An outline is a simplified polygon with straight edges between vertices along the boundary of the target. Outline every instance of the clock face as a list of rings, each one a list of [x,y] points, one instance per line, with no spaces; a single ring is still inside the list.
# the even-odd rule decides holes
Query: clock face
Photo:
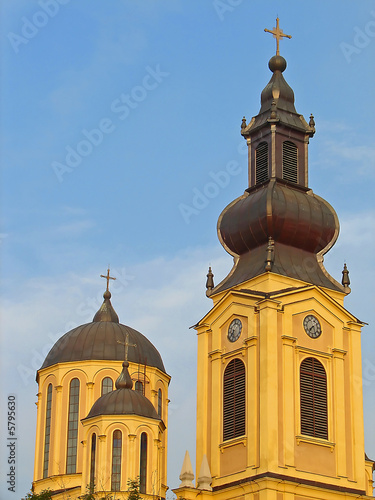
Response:
[[[314,316],[313,315],[309,315],[304,318],[303,325],[306,332],[311,338],[317,338],[321,335],[322,331],[321,330],[321,326],[318,319]]]
[[[228,338],[231,342],[235,342],[240,336],[242,329],[242,324],[240,320],[238,319],[234,319],[230,324],[228,330]]]

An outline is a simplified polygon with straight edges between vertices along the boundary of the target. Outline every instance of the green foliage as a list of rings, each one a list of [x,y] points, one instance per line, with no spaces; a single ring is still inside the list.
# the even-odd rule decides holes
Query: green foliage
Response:
[[[94,484],[90,484],[86,486],[87,493],[84,496],[83,494],[82,500],[95,500],[95,496],[94,492],[95,490],[95,486]]]
[[[139,478],[138,476],[135,480],[129,479],[127,483],[128,487],[128,495],[127,500],[142,500],[142,498],[140,494],[140,489]]]
[[[41,491],[39,494],[37,494],[31,491],[23,498],[20,500],[52,500],[52,493],[49,489]]]

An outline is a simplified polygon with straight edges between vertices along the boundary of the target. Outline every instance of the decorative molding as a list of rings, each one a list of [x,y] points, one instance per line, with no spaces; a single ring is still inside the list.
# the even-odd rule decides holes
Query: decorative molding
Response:
[[[223,453],[225,449],[238,444],[243,444],[244,447],[248,446],[247,445],[247,438],[246,436],[242,436],[242,437],[232,439],[224,442],[220,444],[219,445],[220,452]]]
[[[316,355],[329,359],[329,358],[333,358],[333,354],[322,351],[317,350],[305,347],[299,346],[301,345],[296,345],[296,351],[301,353],[312,354]]]
[[[330,448],[330,451],[333,452],[335,447],[335,443],[330,441],[310,436],[301,435],[297,435],[296,438],[297,445],[299,446],[300,442],[303,442],[317,445]]]

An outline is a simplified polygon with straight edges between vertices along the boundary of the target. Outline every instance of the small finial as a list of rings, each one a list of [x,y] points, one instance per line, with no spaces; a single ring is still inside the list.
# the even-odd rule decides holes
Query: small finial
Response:
[[[117,279],[115,278],[110,276],[110,270],[108,265],[107,274],[108,275],[100,275],[100,277],[105,278],[107,281],[107,286],[106,290],[108,293],[109,289],[109,281],[110,279],[115,280]]]
[[[280,55],[279,44],[280,40],[285,37],[291,39],[292,37],[291,35],[287,35],[282,32],[284,31],[280,29],[279,24],[279,19],[277,16],[276,21],[276,27],[273,27],[273,31],[268,29],[264,29],[264,31],[273,34],[273,36],[276,40],[276,55]]]
[[[271,104],[271,109],[270,118],[273,120],[277,118],[277,107],[276,102],[274,99]]]
[[[122,364],[123,368],[121,373],[117,379],[115,385],[117,390],[118,389],[132,389],[133,383],[128,371],[129,362],[125,361]]]
[[[202,463],[201,466],[198,479],[197,480],[197,487],[198,489],[203,490],[212,491],[211,482],[212,482],[212,478],[208,462],[207,455],[203,455]]]
[[[186,487],[190,487],[194,488],[193,479],[194,479],[194,475],[189,453],[190,452],[186,451],[181,471],[179,478],[181,481],[179,488]]]
[[[206,295],[208,298],[211,294],[214,287],[214,279],[213,281],[214,274],[212,273],[211,266],[209,266],[208,275],[207,273],[206,290]]]
[[[314,135],[316,130],[315,129],[315,122],[313,114],[311,114],[310,117],[309,126],[311,130],[311,131],[310,135]]]
[[[241,126],[241,130],[244,130],[242,129],[246,128],[247,124],[246,125],[246,120],[245,115],[242,120]]]
[[[342,284],[345,288],[349,287],[350,283],[349,275],[349,271],[348,271],[346,263],[344,263],[344,267],[342,273]]]
[[[274,260],[274,241],[272,237],[270,235],[268,242],[267,250],[266,263],[265,270],[267,271],[271,271],[273,262]]]

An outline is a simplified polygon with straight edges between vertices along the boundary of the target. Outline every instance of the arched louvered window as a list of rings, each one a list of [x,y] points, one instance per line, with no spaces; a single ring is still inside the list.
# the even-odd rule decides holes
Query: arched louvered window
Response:
[[[119,491],[121,486],[121,466],[122,444],[122,434],[120,430],[115,430],[113,434],[112,453],[112,463],[111,486],[111,491]]]
[[[135,383],[135,388],[134,386],[135,391],[139,392],[139,393],[143,394],[143,383],[139,380],[138,379]]]
[[[76,473],[77,447],[78,424],[79,406],[79,396],[80,384],[79,379],[75,378],[70,382],[69,401],[68,426],[67,445],[67,453],[66,472],[67,474]]]
[[[146,493],[147,473],[147,435],[145,432],[141,434],[140,451],[140,486],[140,492],[144,494]]]
[[[94,489],[95,483],[95,473],[96,453],[96,435],[94,432],[91,439],[91,448],[90,469],[90,488]]]
[[[327,381],[325,369],[321,363],[315,358],[310,357],[304,359],[300,366],[300,394],[301,416],[301,434],[320,438],[324,439],[328,439],[327,397]]]
[[[162,417],[162,392],[160,388],[158,391],[158,415],[161,419]]]
[[[45,430],[44,451],[43,475],[43,479],[44,478],[48,477],[49,456],[50,440],[51,422],[52,400],[52,384],[49,384],[47,389],[46,410]]]
[[[113,380],[109,377],[105,377],[102,381],[101,391],[101,395],[107,394],[113,390]]]
[[[224,372],[223,410],[223,440],[225,441],[245,434],[245,410],[246,406],[245,387],[245,364],[239,359],[235,358],[229,363]]]
[[[282,173],[283,179],[290,182],[297,183],[298,181],[298,173],[297,166],[298,168],[297,154],[298,150],[296,144],[290,141],[284,141],[282,148]]]
[[[257,147],[255,151],[256,177],[256,184],[259,184],[268,180],[269,179],[268,166],[268,144],[265,142],[261,142]]]

